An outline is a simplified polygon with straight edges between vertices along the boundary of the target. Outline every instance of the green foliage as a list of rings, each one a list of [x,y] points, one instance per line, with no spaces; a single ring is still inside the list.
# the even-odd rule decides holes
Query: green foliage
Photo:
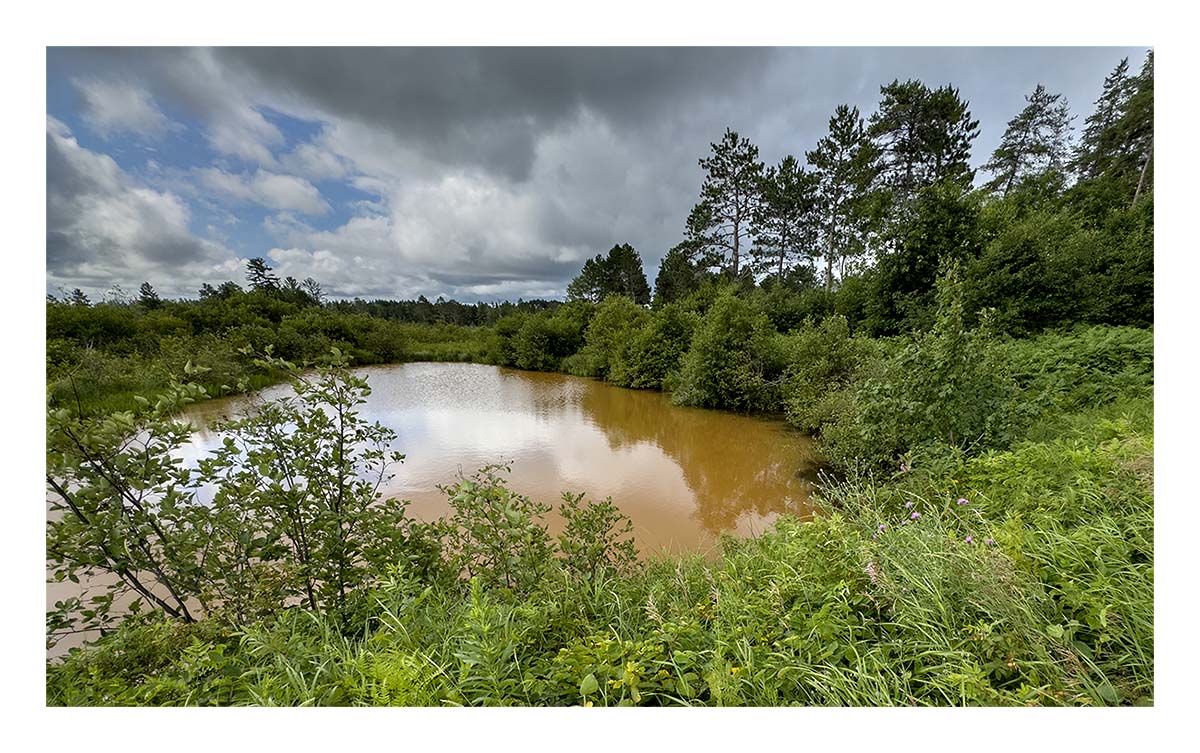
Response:
[[[871,277],[871,297],[867,304],[868,326],[874,334],[888,334],[929,329],[937,309],[936,282],[938,275],[950,265],[957,263],[964,264],[978,255],[980,242],[979,209],[977,198],[963,193],[960,184],[946,180],[921,190],[910,215],[894,231],[895,250],[885,253],[879,260]]]
[[[641,305],[648,305],[650,301],[650,291],[642,265],[640,256],[635,249],[628,244],[615,245],[606,255],[599,255],[586,261],[581,273],[567,286],[567,297],[569,301],[581,300],[599,303],[611,296],[624,296]]]
[[[678,404],[739,410],[770,410],[776,406],[777,386],[782,368],[780,349],[768,319],[744,300],[727,293],[720,296],[705,315],[694,336],[683,361],[679,386],[673,397]]]
[[[294,597],[311,609],[348,619],[351,595],[372,581],[381,563],[396,563],[421,554],[411,540],[417,536],[405,517],[405,504],[399,500],[381,498],[379,487],[390,478],[390,468],[404,457],[390,448],[396,433],[377,423],[367,423],[357,413],[370,391],[365,379],[349,372],[344,356],[335,350],[332,362],[309,376],[292,376],[290,393],[267,402],[260,400],[248,417],[219,423],[214,427],[225,435],[224,445],[199,463],[200,477],[218,488],[211,509],[229,512],[237,527],[229,537],[247,541],[259,548],[229,552],[226,562],[218,551],[212,566],[221,572],[248,573],[250,578],[266,578],[274,590],[272,609]],[[262,599],[263,583],[225,583],[213,598],[236,624],[245,621],[252,598]],[[275,572],[262,573],[262,562],[276,562]]]
[[[836,421],[851,398],[849,389],[871,372],[878,358],[877,348],[872,341],[860,336],[852,337],[846,318],[834,315],[817,324],[811,324],[793,333],[787,340],[787,366],[784,390],[784,407],[789,423],[809,433],[819,433],[825,425]]]
[[[669,379],[679,371],[683,358],[689,347],[700,318],[697,314],[687,311],[682,303],[672,303],[663,306],[652,313],[647,323],[633,333],[627,348],[622,350],[613,380],[625,387],[648,389],[664,389]]]
[[[565,531],[557,538],[566,569],[573,576],[593,581],[607,573],[628,575],[637,561],[637,553],[632,536],[632,522],[622,514],[609,497],[600,502],[590,501],[581,505],[584,494],[563,493],[560,512],[566,523]]]
[[[511,491],[499,472],[509,470],[506,466],[492,465],[481,469],[469,478],[461,478],[456,484],[442,488],[454,513],[449,517],[448,552],[457,569],[463,569],[472,578],[486,587],[502,587],[518,594],[524,594],[536,587],[547,573],[553,546],[543,519],[552,507]]]
[[[47,413],[46,479],[48,490],[47,554],[54,580],[79,582],[81,576],[107,573],[109,585],[83,603],[77,597],[57,603],[47,617],[51,644],[59,631],[107,628],[113,620],[112,607],[119,598],[128,596],[138,607],[147,606],[190,623],[203,607],[202,591],[208,578],[201,555],[209,548],[217,516],[205,506],[196,504],[189,490],[189,471],[175,462],[174,453],[187,441],[192,427],[172,417],[179,408],[207,395],[197,385],[177,385],[153,402],[141,397],[136,410],[89,417],[80,416],[65,408],[50,408]]]
[[[623,296],[610,296],[599,305],[586,330],[584,347],[570,359],[570,363],[565,366],[565,370],[579,375],[599,377],[621,384],[630,382],[627,355],[635,335],[650,319],[650,314],[644,307]]]
[[[901,453],[923,444],[937,443],[972,451],[1005,446],[1014,439],[1028,418],[1026,407],[1019,402],[1017,385],[1008,372],[997,348],[992,347],[993,337],[984,327],[967,331],[963,321],[961,295],[958,284],[950,281],[943,282],[941,311],[932,331],[907,337],[881,365],[878,373],[867,378],[855,389],[853,409],[843,411],[825,435],[827,449],[832,459],[843,467],[862,461],[875,465],[890,465]]]
[[[1034,212],[1006,224],[977,258],[966,266],[965,294],[968,313],[974,314],[985,307],[995,309],[995,322],[999,330],[1017,335],[1036,332],[1074,322],[1121,325],[1147,325],[1153,322],[1153,266],[1152,201],[1146,201],[1133,210],[1124,209],[1111,213],[1103,228],[1091,229],[1081,225],[1077,218],[1061,213]]]

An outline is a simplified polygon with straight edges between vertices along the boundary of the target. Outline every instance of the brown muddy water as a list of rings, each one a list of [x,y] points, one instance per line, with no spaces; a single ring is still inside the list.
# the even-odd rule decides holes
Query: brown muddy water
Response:
[[[460,472],[467,475],[488,463],[511,463],[510,488],[557,507],[562,491],[581,492],[598,499],[609,497],[633,523],[635,541],[642,556],[689,552],[714,553],[720,531],[746,536],[760,534],[784,511],[805,517],[812,512],[808,502],[814,470],[811,439],[790,429],[779,420],[674,405],[664,393],[626,389],[593,380],[559,374],[526,372],[485,365],[456,363],[414,363],[359,369],[372,389],[361,414],[394,430],[398,436],[393,448],[407,456],[381,492],[410,501],[409,514],[428,521],[451,512],[438,485],[452,484]],[[241,414],[249,405],[244,396],[207,401],[192,407],[184,415],[199,427],[181,456],[192,464],[218,446],[222,437],[206,427],[213,419]],[[48,586],[48,603],[79,592],[80,586],[68,583]],[[556,512],[546,519],[553,534],[563,527]],[[260,393],[265,397],[286,393],[288,386],[275,386]]]
[[[426,521],[452,512],[436,485],[453,483],[460,472],[468,475],[487,463],[511,463],[510,485],[515,491],[557,506],[562,491],[585,492],[592,498],[610,497],[632,521],[639,550],[647,555],[708,550],[722,530],[750,536],[762,532],[782,511],[807,516],[812,473],[812,439],[788,429],[781,421],[711,410],[675,406],[664,393],[625,389],[591,379],[465,363],[414,363],[358,369],[372,389],[361,414],[398,432],[393,448],[407,457],[392,469],[395,477],[380,490],[386,496],[410,500],[409,513]],[[245,410],[247,401],[236,397],[197,404],[185,414],[198,426]],[[204,456],[221,443],[219,434],[202,428],[184,452],[189,461]],[[280,385],[260,393],[267,398],[289,388]],[[559,529],[556,514],[547,519],[553,532]]]

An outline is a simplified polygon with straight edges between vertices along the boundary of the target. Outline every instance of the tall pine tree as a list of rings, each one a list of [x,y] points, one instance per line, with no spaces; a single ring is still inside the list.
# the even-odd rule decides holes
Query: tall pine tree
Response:
[[[985,185],[986,190],[1007,196],[1014,186],[1029,177],[1051,171],[1063,172],[1070,151],[1069,139],[1072,117],[1067,103],[1061,94],[1049,94],[1040,82],[1032,94],[1025,96],[1027,104],[1020,113],[1008,122],[1006,130],[991,158],[983,167],[995,177]]]
[[[1113,129],[1125,114],[1135,87],[1134,81],[1128,75],[1128,58],[1123,58],[1113,71],[1105,79],[1101,96],[1095,103],[1095,111],[1086,119],[1081,138],[1075,153],[1073,168],[1080,179],[1096,178],[1104,172],[1114,158]]]
[[[761,185],[764,167],[758,156],[758,148],[728,128],[719,144],[711,144],[712,154],[699,160],[699,165],[707,171],[701,190],[701,200],[690,216],[687,228],[689,239],[721,255],[722,260],[728,258],[727,268],[734,277],[739,274],[742,254],[752,237],[753,222],[761,196]]]
[[[957,89],[946,85],[933,91],[920,81],[912,80],[902,83],[896,80],[881,88],[882,98],[878,109],[870,119],[869,133],[883,151],[883,179],[900,205],[908,205],[923,188],[947,180],[968,187],[975,175],[969,164],[972,143],[978,134],[978,121],[972,119],[968,103],[961,99]]]
[[[820,140],[815,149],[806,153],[807,162],[812,166],[816,182],[820,240],[825,260],[825,282],[827,290],[832,288],[834,263],[864,254],[876,216],[879,196],[875,187],[881,168],[879,148],[872,142],[857,108],[839,105],[829,121],[829,134]]]
[[[802,259],[812,258],[819,219],[817,213],[817,177],[806,171],[794,156],[788,154],[779,165],[765,169],[763,179],[761,200],[755,220],[755,271],[761,273],[775,273],[781,281],[786,270]]]

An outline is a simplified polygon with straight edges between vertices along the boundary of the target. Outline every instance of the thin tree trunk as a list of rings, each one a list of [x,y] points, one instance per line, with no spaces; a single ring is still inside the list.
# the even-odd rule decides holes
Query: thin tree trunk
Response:
[[[1153,142],[1152,142],[1145,162],[1143,165],[1133,200],[1131,204],[1131,208],[1137,205],[1140,195],[1142,191],[1148,167],[1153,158]]]

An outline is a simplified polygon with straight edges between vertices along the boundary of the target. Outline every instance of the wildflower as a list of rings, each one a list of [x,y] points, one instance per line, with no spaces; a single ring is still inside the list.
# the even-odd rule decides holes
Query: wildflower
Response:
[[[736,667],[731,667],[731,674],[735,674],[739,673],[742,669],[741,667],[738,667],[734,666]]]
[[[875,584],[877,581],[877,575],[874,564],[873,562],[868,562],[864,569],[866,573],[869,577],[872,584]]]
[[[967,536],[964,541],[968,544],[971,544],[973,540],[972,536]]]
[[[914,503],[912,500],[910,500],[905,502],[905,508],[909,508],[913,507]]]
[[[879,523],[878,529],[879,531],[883,531],[886,529],[886,525],[881,523],[880,525]]]
[[[918,512],[913,512],[911,516],[911,520],[916,520],[920,518],[921,514]]]
[[[902,461],[899,467],[901,473],[907,473],[910,471],[910,467],[907,463]]]
[[[989,537],[985,540],[985,544],[989,546],[993,546],[996,544],[995,543],[994,539]]]
[[[969,503],[969,501],[965,498],[960,498],[956,501],[958,505],[964,505]]]

